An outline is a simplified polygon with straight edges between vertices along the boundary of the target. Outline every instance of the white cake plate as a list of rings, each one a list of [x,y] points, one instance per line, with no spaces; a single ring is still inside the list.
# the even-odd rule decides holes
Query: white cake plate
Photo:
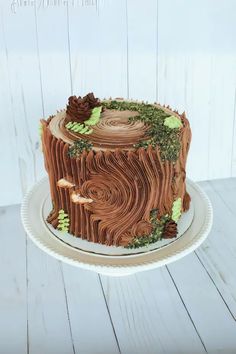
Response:
[[[37,246],[50,255],[66,263],[83,268],[95,271],[101,274],[115,276],[120,276],[155,268],[169,263],[179,259],[193,251],[203,242],[209,233],[212,225],[213,214],[211,204],[208,198],[198,185],[188,179],[187,184],[187,189],[191,197],[191,207],[189,211],[182,216],[178,224],[179,233],[177,238],[173,240],[162,240],[148,247],[144,247],[133,250],[129,250],[122,247],[111,247],[102,245],[98,245],[54,230],[45,220],[51,208],[50,203],[48,178],[43,178],[28,192],[23,201],[21,209],[21,216],[23,225],[27,233],[31,239]]]
[[[111,255],[115,256],[122,255],[127,255],[140,253],[147,252],[163,247],[171,243],[176,241],[176,238],[159,240],[158,242],[145,246],[134,249],[125,248],[120,246],[109,246],[102,244],[94,243],[78,237],[74,237],[73,235],[66,232],[62,232],[56,229],[50,224],[45,221],[50,212],[52,208],[51,198],[48,191],[49,187],[47,187],[45,182],[45,192],[46,198],[41,208],[42,210],[42,221],[50,231],[52,235],[73,248],[77,248],[83,251],[103,255]],[[181,237],[187,230],[190,226],[193,220],[194,214],[194,206],[191,202],[190,208],[187,213],[183,213],[178,223],[178,233],[177,237]]]

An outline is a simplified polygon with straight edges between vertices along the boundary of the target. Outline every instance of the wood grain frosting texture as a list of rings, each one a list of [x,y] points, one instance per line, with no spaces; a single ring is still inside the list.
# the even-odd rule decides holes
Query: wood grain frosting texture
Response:
[[[51,196],[53,208],[47,220],[56,228],[58,224],[58,213],[62,209],[69,215],[69,233],[86,240],[107,245],[125,246],[129,244],[134,237],[151,234],[153,227],[150,220],[150,214],[152,210],[158,210],[157,217],[172,213],[173,202],[181,197],[182,202],[182,212],[189,208],[190,199],[186,191],[185,180],[186,176],[185,169],[187,155],[191,139],[191,133],[188,121],[185,116],[163,108],[181,119],[182,125],[180,132],[181,147],[177,161],[162,160],[159,146],[152,146],[135,148],[134,144],[144,137],[148,128],[142,121],[129,122],[128,117],[133,116],[134,112],[107,110],[103,112],[99,123],[95,126],[92,134],[86,137],[94,145],[90,151],[85,150],[77,157],[70,157],[68,153],[71,144],[82,136],[78,133],[71,132],[66,129],[64,123],[68,118],[65,111],[61,111],[47,120],[42,120],[42,143],[46,169],[49,177]],[[170,230],[167,235],[171,235]]]

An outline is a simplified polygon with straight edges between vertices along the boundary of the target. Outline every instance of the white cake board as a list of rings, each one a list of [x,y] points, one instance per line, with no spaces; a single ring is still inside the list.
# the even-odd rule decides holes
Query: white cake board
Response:
[[[50,210],[50,203],[48,179],[45,178],[40,181],[28,192],[23,201],[21,211],[22,223],[27,233],[34,243],[43,250],[52,256],[66,263],[95,271],[102,274],[116,276],[131,274],[137,272],[158,267],[169,263],[181,258],[196,249],[206,238],[212,226],[212,209],[211,204],[208,198],[198,185],[188,179],[187,184],[187,189],[191,197],[191,207],[189,211],[182,216],[178,224],[179,233],[177,238],[169,240],[162,240],[150,246],[132,250],[121,247],[114,247],[95,244],[60,232],[51,227],[45,220]]]

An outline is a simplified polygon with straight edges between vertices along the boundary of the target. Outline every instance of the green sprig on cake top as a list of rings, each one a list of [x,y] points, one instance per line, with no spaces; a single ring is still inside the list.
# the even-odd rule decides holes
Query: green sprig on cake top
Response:
[[[76,141],[69,147],[68,152],[68,156],[72,158],[75,158],[80,156],[83,151],[87,151],[87,152],[91,150],[93,145],[92,144],[92,143],[87,140],[83,139],[80,139]]]
[[[113,100],[109,101],[103,101],[102,106],[108,109],[121,110],[127,110],[139,112],[136,116],[128,118],[130,122],[134,121],[139,120],[143,122],[149,126],[147,133],[147,137],[133,146],[136,148],[142,147],[146,149],[150,145],[153,147],[159,146],[160,150],[161,157],[163,160],[176,161],[178,158],[181,147],[180,139],[180,135],[181,129],[183,125],[181,119],[173,115],[168,114],[167,112],[160,108],[156,106],[150,104],[134,102],[120,101]]]
[[[150,215],[150,222],[152,226],[152,232],[148,235],[139,236],[135,236],[129,244],[124,248],[135,249],[141,247],[147,246],[163,239],[170,239],[176,237],[178,232],[177,227],[177,222],[181,216],[182,206],[182,201],[180,197],[173,202],[171,215],[166,214],[159,219],[157,217],[157,209],[151,210]]]
[[[69,231],[69,227],[70,221],[67,213],[62,209],[60,211],[59,209],[58,218],[58,222],[57,229],[64,232],[68,232]]]
[[[101,114],[102,107],[100,106],[101,107],[96,107],[92,109],[92,112],[90,118],[87,120],[83,122],[85,123],[73,122],[71,121],[66,124],[65,127],[69,130],[80,133],[81,134],[91,134],[93,131],[94,130],[90,127],[95,125],[99,122]]]
[[[93,130],[92,126],[96,125],[100,119],[102,108],[100,101],[94,97],[93,93],[90,93],[83,97],[79,97],[73,96],[69,97],[66,113],[66,126],[65,124],[66,129],[73,131],[80,134],[92,134]]]

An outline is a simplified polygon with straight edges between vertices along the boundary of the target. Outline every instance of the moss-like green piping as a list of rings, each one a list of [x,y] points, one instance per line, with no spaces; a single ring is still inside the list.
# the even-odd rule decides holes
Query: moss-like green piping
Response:
[[[125,110],[136,111],[139,113],[135,116],[129,118],[130,121],[134,121],[139,120],[143,122],[149,126],[147,133],[147,138],[142,140],[138,143],[133,146],[136,148],[142,147],[146,148],[150,145],[154,147],[159,146],[162,160],[177,161],[181,147],[180,138],[180,129],[183,123],[180,121],[179,127],[174,129],[169,127],[168,125],[173,124],[172,119],[170,124],[165,124],[165,119],[169,117],[173,117],[162,109],[150,104],[132,102],[111,100],[113,101],[103,101],[102,106],[108,109]]]
[[[158,220],[156,215],[158,210],[154,209],[151,212],[150,219],[153,229],[152,233],[148,235],[140,236],[135,236],[132,240],[125,248],[131,249],[135,249],[141,247],[148,246],[162,239],[162,237],[165,225],[171,218],[168,214],[164,216],[161,217],[159,221],[159,218]]]
[[[68,152],[68,156],[72,158],[79,157],[84,150],[88,152],[89,151],[92,149],[92,143],[87,140],[83,139],[78,139],[80,140],[77,140],[69,147]]]

